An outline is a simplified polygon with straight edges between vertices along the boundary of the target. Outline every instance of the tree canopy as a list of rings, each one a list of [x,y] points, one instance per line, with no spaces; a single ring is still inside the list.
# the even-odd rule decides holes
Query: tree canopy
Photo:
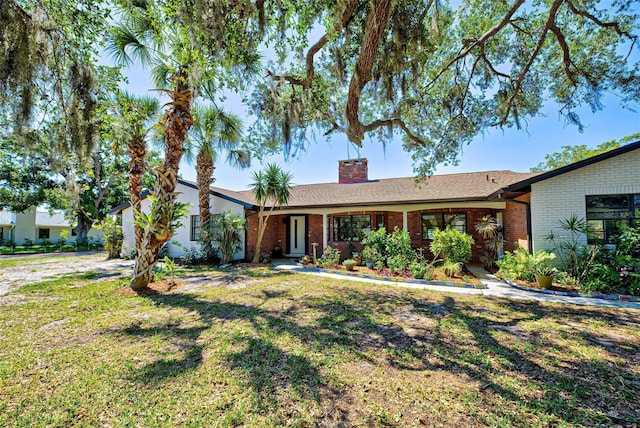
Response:
[[[344,0],[336,2],[280,2],[271,17],[271,38],[281,61],[272,63],[266,73],[269,78],[257,87],[250,104],[258,117],[254,132],[273,146],[284,140],[285,147],[294,147],[305,139],[307,130],[315,124],[326,134],[344,132],[353,144],[361,146],[368,133],[384,143],[396,133],[402,134],[405,149],[412,154],[416,174],[428,174],[439,163],[455,163],[462,146],[487,127],[522,127],[528,119],[540,113],[547,100],[555,102],[566,121],[582,127],[577,109],[585,105],[596,111],[601,109],[603,93],[616,93],[624,104],[637,102],[640,97],[640,79],[636,44],[639,22],[633,1],[627,0],[612,2],[562,0],[501,2],[488,0],[464,2],[444,2],[429,0],[374,1]]]
[[[614,149],[630,142],[636,141],[640,139],[640,133],[635,133],[619,140],[612,140],[601,143],[594,148],[590,148],[586,145],[566,145],[561,147],[562,151],[545,155],[544,161],[529,170],[535,172],[548,171],[562,167]]]

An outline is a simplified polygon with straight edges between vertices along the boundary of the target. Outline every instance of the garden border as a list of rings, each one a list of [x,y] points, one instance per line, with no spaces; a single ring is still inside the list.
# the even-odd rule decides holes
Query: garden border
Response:
[[[353,277],[369,279],[392,282],[400,282],[425,285],[446,286],[459,288],[482,289],[488,289],[487,285],[483,283],[479,284],[461,283],[442,281],[433,281],[421,279],[397,277],[392,277],[376,275],[364,274],[352,272],[346,272],[341,270],[327,269],[296,263],[300,268],[314,272],[326,273]]]
[[[517,284],[512,281],[505,278],[501,278],[502,281],[513,287],[524,291],[535,292],[543,294],[557,295],[561,296],[572,297],[595,298],[595,299],[619,301],[630,302],[640,302],[640,296],[623,295],[583,292],[574,292],[550,290],[544,290],[527,287]]]

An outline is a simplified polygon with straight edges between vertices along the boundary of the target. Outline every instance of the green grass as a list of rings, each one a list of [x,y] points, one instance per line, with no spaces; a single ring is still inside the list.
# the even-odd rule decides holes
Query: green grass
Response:
[[[330,426],[600,426],[631,425],[640,422],[640,311],[575,307],[392,288],[242,266],[231,274],[201,268],[191,274],[211,276],[211,281],[194,292],[180,291],[147,297],[128,294],[125,281],[95,280],[91,271],[24,287],[0,300],[0,426]]]

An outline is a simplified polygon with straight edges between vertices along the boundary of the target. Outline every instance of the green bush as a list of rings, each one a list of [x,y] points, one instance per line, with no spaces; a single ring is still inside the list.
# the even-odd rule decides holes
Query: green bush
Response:
[[[507,251],[497,263],[499,269],[497,274],[502,278],[523,280],[533,282],[535,278],[533,271],[533,261],[530,254],[525,249],[518,247],[512,252]]]
[[[318,264],[323,267],[327,267],[334,266],[338,265],[340,263],[341,253],[338,249],[335,249],[330,246],[328,246],[324,251],[320,259],[318,259]]]
[[[386,229],[383,227],[376,230],[365,232],[362,242],[364,248],[363,255],[366,260],[376,263],[379,261],[386,261],[387,236]]]
[[[393,232],[387,236],[386,245],[387,265],[393,273],[398,273],[409,268],[410,263],[415,260],[416,256],[415,251],[412,249],[410,236],[407,230],[401,229],[395,227]]]
[[[356,265],[356,261],[352,259],[346,259],[342,264],[346,267],[354,267]]]
[[[456,229],[448,227],[444,230],[436,229],[433,236],[433,240],[430,245],[430,249],[436,258],[441,257],[447,262],[458,263],[464,264],[470,261],[472,256],[472,248],[474,241],[472,237]]]
[[[552,264],[556,257],[555,253],[551,253],[542,250],[535,252],[533,255],[521,247],[517,247],[513,253],[507,251],[502,258],[496,263],[499,267],[498,276],[508,279],[517,279],[531,282],[535,282],[535,274],[542,275],[554,275],[559,272]]]
[[[221,254],[221,264],[229,263],[233,258],[236,252],[240,250],[242,242],[241,237],[241,233],[246,226],[246,221],[243,216],[236,213],[230,209],[213,217],[213,239],[216,243]]]
[[[424,279],[429,269],[427,265],[426,264],[422,262],[414,261],[414,262],[410,264],[409,268],[413,277],[417,279]]]

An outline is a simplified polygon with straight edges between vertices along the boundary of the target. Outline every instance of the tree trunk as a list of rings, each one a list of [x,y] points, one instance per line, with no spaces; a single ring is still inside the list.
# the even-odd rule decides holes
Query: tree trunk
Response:
[[[143,227],[136,223],[141,207],[142,180],[145,170],[145,161],[147,156],[146,143],[143,138],[136,137],[129,141],[128,147],[128,151],[130,158],[129,164],[130,180],[129,192],[131,203],[133,209],[134,223],[135,245],[136,254],[141,251],[144,231]]]
[[[157,180],[152,193],[154,198],[151,209],[151,223],[145,228],[141,251],[136,255],[136,261],[130,287],[134,290],[139,291],[147,287],[152,278],[152,270],[158,260],[158,256],[162,246],[172,238],[174,232],[172,222],[173,218],[172,213],[176,197],[175,189],[177,181],[180,160],[184,151],[183,144],[186,139],[187,132],[193,123],[190,111],[192,99],[192,92],[186,87],[187,77],[184,72],[179,72],[173,76],[174,89],[170,94],[172,100],[171,107],[167,112],[164,123],[165,139],[166,145],[164,162],[162,166],[154,169]]]
[[[200,246],[206,256],[210,257],[213,252],[211,234],[211,222],[210,201],[209,190],[212,180],[212,176],[214,168],[213,158],[209,152],[201,150],[198,154],[196,160],[197,180],[199,196],[199,209],[201,233],[200,240]]]
[[[76,233],[76,242],[81,245],[87,241],[88,234],[92,226],[93,222],[89,217],[85,215],[83,211],[78,211],[78,223],[75,229]]]
[[[359,105],[362,91],[365,86],[372,78],[372,68],[382,36],[387,26],[393,5],[392,0],[380,0],[372,2],[372,8],[369,10],[366,21],[361,48],[349,86],[345,116],[347,123],[347,133],[349,140],[358,146],[362,146],[362,141],[364,137],[364,127],[359,117]]]
[[[267,224],[268,217],[264,219],[262,209],[259,214],[259,219],[258,232],[256,244],[254,253],[252,261],[253,264],[257,264],[260,262],[261,246],[262,241]]]

